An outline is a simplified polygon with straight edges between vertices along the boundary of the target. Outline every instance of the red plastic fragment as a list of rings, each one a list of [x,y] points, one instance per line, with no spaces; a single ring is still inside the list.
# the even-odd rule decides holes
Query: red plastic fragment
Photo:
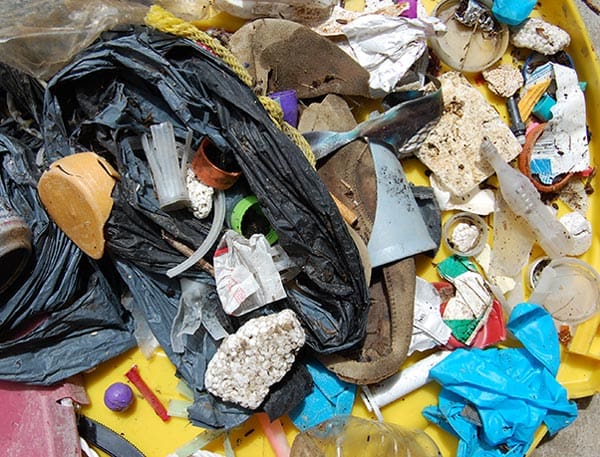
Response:
[[[133,365],[129,371],[125,375],[134,385],[150,405],[158,416],[164,421],[168,421],[170,417],[165,407],[154,393],[141,377],[138,370],[137,365]]]

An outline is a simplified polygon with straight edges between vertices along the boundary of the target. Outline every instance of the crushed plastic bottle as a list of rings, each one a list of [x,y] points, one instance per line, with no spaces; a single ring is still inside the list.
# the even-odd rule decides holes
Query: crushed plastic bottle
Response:
[[[500,155],[491,141],[485,138],[481,146],[482,157],[489,162],[496,172],[500,186],[500,190],[504,199],[514,213],[524,218],[535,234],[538,243],[548,256],[554,259],[568,255],[571,248],[571,239],[567,230],[550,212],[546,206],[541,200],[538,192],[528,178],[517,170],[508,165]]]
[[[395,424],[370,420],[352,416],[335,416],[297,435],[292,446],[290,457],[345,457],[360,455],[364,457],[441,457],[441,452],[435,443],[426,433],[419,429],[407,429]]]

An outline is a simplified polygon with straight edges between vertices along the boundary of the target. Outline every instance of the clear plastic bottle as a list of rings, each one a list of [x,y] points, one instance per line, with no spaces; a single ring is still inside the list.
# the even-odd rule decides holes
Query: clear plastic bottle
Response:
[[[441,457],[441,452],[435,443],[426,433],[419,429],[407,429],[398,425],[350,416],[335,416],[297,435],[292,446],[290,457],[353,457],[359,455],[363,457]]]
[[[507,164],[490,140],[486,138],[482,143],[481,150],[483,158],[491,164],[497,175],[500,186],[500,190],[504,199],[514,213],[522,217],[535,233],[538,243],[548,256],[554,259],[568,255],[570,250],[571,239],[567,230],[550,212],[546,206],[541,200],[538,192],[528,178],[519,171]]]

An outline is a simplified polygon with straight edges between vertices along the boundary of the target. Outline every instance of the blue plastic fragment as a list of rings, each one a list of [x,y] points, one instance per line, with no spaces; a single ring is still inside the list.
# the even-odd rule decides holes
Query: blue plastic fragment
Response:
[[[513,26],[519,25],[528,18],[536,4],[537,0],[494,0],[492,8],[492,12],[496,19],[500,22]]]
[[[531,113],[539,119],[545,122],[549,121],[553,116],[552,110],[550,109],[556,105],[556,100],[551,96],[545,93],[535,105]]]
[[[548,185],[552,183],[557,173],[553,173],[551,160],[547,159],[532,159],[530,162],[530,167],[531,173],[537,175],[541,182]]]
[[[423,416],[459,438],[457,457],[500,457],[525,455],[531,444],[536,431],[543,422],[552,435],[572,422],[577,416],[577,406],[568,400],[566,391],[555,379],[560,362],[560,352],[557,332],[552,317],[539,305],[523,303],[514,308],[507,327],[524,347],[501,349],[458,349],[431,370],[430,377],[442,385],[438,406],[424,408]]]
[[[312,392],[308,394],[300,404],[290,411],[288,415],[294,424],[300,431],[304,431],[336,415],[350,415],[356,396],[356,385],[344,382],[317,361],[313,360],[307,363],[306,366],[313,379],[314,386]]]

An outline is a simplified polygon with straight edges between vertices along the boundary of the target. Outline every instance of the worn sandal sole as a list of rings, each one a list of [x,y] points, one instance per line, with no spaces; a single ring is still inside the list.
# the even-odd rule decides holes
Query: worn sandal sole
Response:
[[[406,359],[412,334],[416,272],[414,258],[407,258],[373,270],[370,288],[370,306],[367,323],[367,333],[362,347],[351,354],[335,354],[319,356],[320,361],[330,370],[346,381],[362,385],[378,382],[396,373]],[[354,228],[362,240],[367,244],[372,230],[377,202],[377,181],[372,156],[367,144],[359,140],[342,148],[334,154],[319,168],[318,173],[330,192],[344,204],[355,211],[358,217],[358,221]],[[329,118],[337,129],[353,128],[336,119]]]

